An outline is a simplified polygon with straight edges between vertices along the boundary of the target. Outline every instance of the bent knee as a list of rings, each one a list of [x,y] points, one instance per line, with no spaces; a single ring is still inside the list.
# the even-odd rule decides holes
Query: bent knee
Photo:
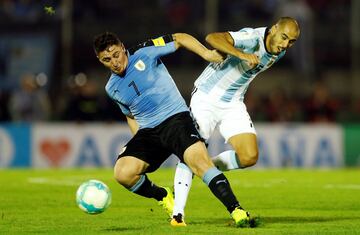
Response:
[[[134,184],[134,180],[136,183],[137,174],[134,172],[129,171],[129,170],[124,167],[119,167],[119,166],[114,168],[114,177],[117,182],[127,188],[129,188]]]
[[[133,186],[139,179],[141,175],[145,172],[149,165],[149,164],[141,160],[134,157],[123,157],[119,159],[118,159],[115,165],[114,170],[114,177],[118,183],[128,188]]]
[[[243,168],[250,167],[256,164],[258,160],[258,151],[249,151],[246,153],[242,153],[237,155],[240,156],[240,161],[241,165]]]
[[[245,159],[245,163],[243,167],[250,167],[256,164],[258,159],[258,155],[254,156],[256,155],[249,157]]]
[[[117,167],[115,168],[114,169],[114,177],[116,181],[123,185],[124,184],[126,184],[127,180],[129,177],[124,170],[124,169]]]

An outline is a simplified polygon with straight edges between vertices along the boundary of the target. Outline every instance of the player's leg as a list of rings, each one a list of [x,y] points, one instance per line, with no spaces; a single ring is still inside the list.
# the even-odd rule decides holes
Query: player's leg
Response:
[[[257,163],[258,157],[258,149],[256,132],[253,124],[244,104],[242,103],[238,103],[231,107],[225,111],[220,124],[219,127],[220,132],[225,139],[226,142],[230,144],[233,148],[233,150],[229,150],[221,153],[213,158],[214,163],[217,167],[223,171],[229,170],[249,167]]]
[[[132,156],[123,156],[116,161],[114,168],[114,177],[118,183],[129,189],[134,186],[138,182],[145,171],[148,168],[149,164],[143,161]]]
[[[239,167],[242,168],[249,167],[255,165],[258,159],[258,152],[257,137],[255,134],[251,133],[243,133],[230,137],[228,141],[228,142],[233,148],[235,151],[234,155],[235,154],[237,158],[237,162],[239,163]]]
[[[249,221],[249,215],[246,211],[242,209],[237,199],[232,190],[229,182],[223,173],[215,167],[210,158],[208,154],[204,142],[199,141],[187,148],[184,154],[184,159],[186,163],[196,175],[202,179],[207,185],[210,189],[213,194],[220,200],[230,213],[234,220],[237,225],[241,226]]]
[[[250,166],[256,163],[257,158],[257,154],[251,154],[252,149],[257,149],[257,144],[256,135],[251,133],[249,134],[240,134],[230,138],[229,143],[234,147],[232,148],[237,149],[240,154],[239,155],[233,150],[229,150],[222,153],[212,159],[212,160],[217,168],[223,171],[234,169],[242,168]],[[174,185],[175,195],[173,217],[175,218],[176,216],[184,221],[185,215],[185,206],[187,201],[188,195],[190,189],[193,176],[191,169],[187,165],[183,163],[179,162],[176,169],[174,180]],[[175,220],[171,225],[178,226],[184,226],[181,222],[175,223]],[[244,157],[242,162],[238,159],[238,155]],[[249,148],[250,154],[245,151],[251,146],[250,150]],[[179,217],[179,213],[181,217]]]
[[[174,181],[174,207],[172,216],[173,218],[171,222],[172,227],[173,226],[186,226],[185,220],[185,207],[190,189],[192,184],[193,174],[190,168],[184,163],[180,161],[179,161],[176,168],[175,172]]]
[[[171,221],[171,225],[176,226],[186,226],[184,221],[185,217],[185,207],[193,178],[193,174],[190,168],[183,162],[179,161],[176,168],[175,172],[174,181],[174,197],[175,195],[174,203],[173,220]],[[196,125],[199,130],[201,137],[206,139],[210,137],[210,133],[212,133],[216,126],[216,116],[212,112],[211,103],[207,102],[204,103],[202,95],[199,91],[193,94],[191,101],[191,109],[194,120],[199,120]]]
[[[175,201],[173,213],[174,216],[179,214],[179,213],[184,217],[185,217],[185,213],[184,211],[188,195],[189,192],[192,184],[193,174],[190,168],[184,163],[180,161],[179,161],[176,168],[174,179],[174,183]]]
[[[209,156],[205,145],[194,125],[193,121],[188,112],[187,112],[176,115],[167,122],[162,133],[162,138],[171,149],[174,149],[174,153],[189,166],[192,171],[205,182],[216,197],[223,203],[230,213],[241,210],[240,205],[232,191],[229,183],[224,174],[215,167]],[[244,220],[248,220],[249,219],[245,211],[242,216],[236,216],[235,220],[237,224]],[[234,213],[238,215],[240,213]]]
[[[167,191],[163,188],[156,185],[150,181],[145,173],[149,165],[149,164],[137,158],[130,156],[126,156],[119,158],[116,162],[114,169],[114,176],[117,182],[122,185],[130,191],[139,195],[149,198],[153,198],[159,201],[163,199],[167,195]]]
[[[145,173],[155,171],[166,159],[170,154],[169,152],[162,149],[154,136],[149,136],[149,131],[139,131],[129,142],[126,147],[124,152],[119,155],[114,168],[114,176],[117,181],[118,182],[130,191],[144,197],[156,199],[169,215],[170,216],[172,215],[173,203],[173,193],[169,188],[159,187],[155,183],[151,182]],[[152,157],[156,155],[156,158]]]
[[[234,150],[229,150],[225,151],[214,157],[212,159],[217,168],[223,171],[226,171],[236,169],[249,167],[255,165],[258,159],[258,153],[257,138],[255,134],[251,133],[244,133],[238,134],[233,136],[228,139],[228,143],[232,146]]]
[[[201,91],[196,91],[192,96],[190,106],[193,117],[196,121],[196,125],[202,138],[208,139],[215,128],[217,123],[217,116],[215,115],[216,111],[212,106],[212,102],[211,104]],[[193,174],[191,170],[185,163],[179,162],[176,167],[174,179],[174,188],[175,198],[173,216],[178,218],[182,215],[182,220],[184,220],[185,214],[185,207],[187,200],[193,177]]]
[[[238,206],[240,206],[234,195],[230,187],[230,185],[223,173],[216,168],[212,162],[208,154],[205,146],[203,142],[199,141],[194,144],[188,147],[184,154],[184,161],[194,173],[194,174],[202,179],[209,187],[213,193],[226,207],[230,212]]]

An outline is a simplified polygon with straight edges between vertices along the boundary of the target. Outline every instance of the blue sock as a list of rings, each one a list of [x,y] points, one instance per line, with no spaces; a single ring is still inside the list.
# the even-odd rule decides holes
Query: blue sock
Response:
[[[151,198],[153,198],[159,201],[163,199],[163,198],[167,196],[167,192],[164,188],[160,187],[159,187],[150,181],[146,175],[141,175],[139,180],[129,189],[130,191],[144,197]]]
[[[230,213],[237,207],[241,206],[240,205],[234,194],[231,189],[230,185],[227,179],[224,174],[215,167],[213,167],[208,170],[204,175],[202,180],[206,183],[214,195],[220,200]]]

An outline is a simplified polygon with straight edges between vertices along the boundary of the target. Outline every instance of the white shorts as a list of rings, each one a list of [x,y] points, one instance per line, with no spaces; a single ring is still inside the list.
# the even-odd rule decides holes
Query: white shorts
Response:
[[[191,111],[196,121],[199,126],[199,131],[202,137],[207,141],[217,127],[227,143],[228,139],[233,136],[244,133],[252,133],[256,135],[256,131],[249,114],[248,113],[245,104],[241,101],[229,102],[225,102],[218,100],[215,101],[215,99],[203,92],[198,89],[192,96],[190,104]]]

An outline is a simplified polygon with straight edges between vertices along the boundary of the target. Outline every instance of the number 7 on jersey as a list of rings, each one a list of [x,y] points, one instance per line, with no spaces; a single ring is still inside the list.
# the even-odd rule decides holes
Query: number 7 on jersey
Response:
[[[134,81],[130,82],[128,85],[128,87],[131,87],[131,85],[134,89],[137,95],[140,96],[141,94],[136,85]]]

